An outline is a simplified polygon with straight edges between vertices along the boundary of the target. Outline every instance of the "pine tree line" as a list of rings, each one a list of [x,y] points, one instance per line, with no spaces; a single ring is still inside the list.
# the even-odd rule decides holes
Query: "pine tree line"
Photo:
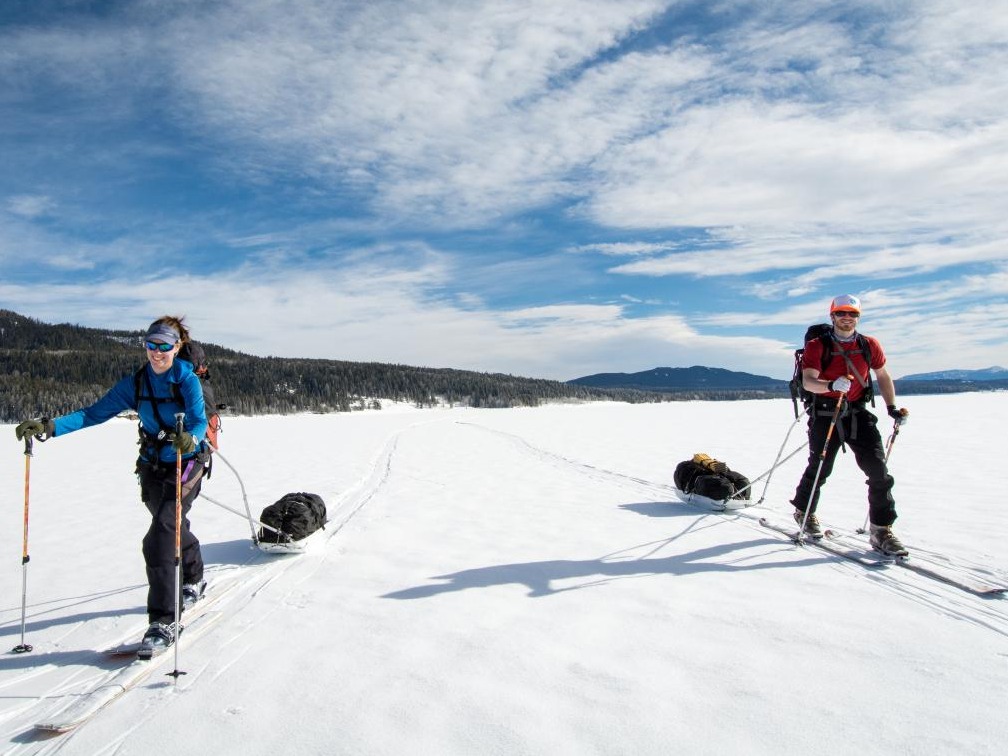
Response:
[[[634,403],[679,400],[730,400],[786,397],[786,392],[752,389],[682,389],[674,392],[592,387],[564,382],[444,368],[425,368],[394,364],[298,358],[258,357],[201,341],[211,367],[211,382],[216,399],[234,413],[251,415],[305,412],[340,412],[379,406],[381,399],[408,402],[418,406],[432,406],[441,403],[477,407],[536,406],[545,401],[587,401],[610,400]],[[57,416],[94,403],[122,376],[132,374],[145,363],[141,331],[102,330],[66,324],[49,325],[7,310],[0,310],[0,422],[13,422],[30,417]],[[960,381],[896,381],[899,394],[952,392],[1005,389],[1007,381],[989,381],[981,385]]]
[[[257,357],[201,341],[211,367],[210,382],[217,400],[236,414],[258,414],[349,411],[356,408],[374,407],[377,399],[390,399],[427,407],[443,402],[475,407],[536,406],[544,401],[568,400],[575,401],[606,400],[649,402],[668,400],[668,395],[623,389],[596,389],[555,381],[450,369],[421,368],[404,365],[296,358]],[[11,422],[30,417],[59,415],[93,403],[124,375],[132,374],[145,362],[141,331],[112,331],[69,325],[50,325],[0,309],[0,421]]]

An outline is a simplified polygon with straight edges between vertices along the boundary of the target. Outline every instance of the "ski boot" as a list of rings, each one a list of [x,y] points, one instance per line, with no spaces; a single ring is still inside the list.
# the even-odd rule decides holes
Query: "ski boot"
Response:
[[[170,623],[152,622],[144,635],[137,653],[138,659],[149,659],[162,653],[174,644],[177,635],[174,622]]]
[[[201,580],[200,582],[184,584],[182,588],[182,606],[183,610],[187,610],[193,607],[198,601],[202,599],[207,584],[205,580]]]
[[[823,538],[824,534],[817,517],[814,513],[809,513],[806,520],[805,511],[796,507],[793,514],[796,523],[801,526],[804,520],[804,534],[816,540]]]
[[[872,524],[870,527],[870,544],[873,549],[887,556],[900,557],[904,557],[908,556],[909,552],[892,532],[891,526],[879,526]]]

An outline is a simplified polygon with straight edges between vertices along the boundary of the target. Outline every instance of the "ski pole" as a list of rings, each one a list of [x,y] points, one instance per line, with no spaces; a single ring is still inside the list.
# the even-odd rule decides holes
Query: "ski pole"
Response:
[[[185,672],[180,671],[178,662],[179,656],[180,616],[181,558],[181,530],[182,508],[182,453],[181,448],[176,448],[176,496],[175,519],[175,588],[174,653],[175,669],[169,675],[176,679]],[[180,412],[175,415],[176,421],[175,432],[177,441],[181,441],[185,413]]]
[[[887,442],[884,461],[887,466],[892,450],[893,446],[903,421],[900,419],[894,421],[894,425],[893,430]],[[856,531],[859,535],[867,533],[870,515],[870,511],[866,515],[864,523],[862,527]]]
[[[768,472],[765,484],[759,500],[756,504],[756,507],[763,503],[773,472],[781,463],[781,456],[787,443],[789,437],[794,428],[798,423],[801,417],[796,414],[795,421],[789,427],[775,459],[774,463]]]
[[[830,423],[822,450],[819,456],[819,462],[806,506],[804,516],[797,537],[797,541],[800,545],[804,541],[805,527],[809,517],[813,500],[821,473],[822,468],[826,458],[828,447],[846,397],[846,392],[841,394],[837,401],[836,407],[832,415]]]
[[[25,642],[26,625],[27,566],[30,559],[28,547],[29,519],[30,462],[32,455],[33,437],[27,433],[24,437],[25,448],[24,505],[23,530],[22,570],[21,634],[21,643],[13,648],[13,653],[23,653],[33,651],[33,646]]]

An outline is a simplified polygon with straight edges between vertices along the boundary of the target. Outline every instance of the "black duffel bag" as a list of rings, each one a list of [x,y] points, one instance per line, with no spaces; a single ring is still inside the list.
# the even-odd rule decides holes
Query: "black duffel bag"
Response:
[[[324,527],[326,520],[326,508],[323,500],[318,494],[299,492],[285,494],[281,499],[265,508],[260,517],[261,523],[282,532],[291,540],[298,541]],[[278,543],[288,540],[272,530],[260,528],[259,540],[264,543]]]
[[[676,487],[685,494],[694,493],[716,501],[732,499],[750,500],[750,481],[743,475],[732,470],[724,463],[699,452],[691,459],[678,463],[673,476]]]

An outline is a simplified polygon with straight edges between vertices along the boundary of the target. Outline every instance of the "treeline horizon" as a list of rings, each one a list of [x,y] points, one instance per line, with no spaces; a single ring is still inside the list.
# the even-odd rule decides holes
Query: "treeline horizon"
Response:
[[[406,402],[422,407],[446,404],[476,407],[536,406],[546,401],[619,401],[632,403],[669,401],[672,397],[661,393],[619,388],[596,389],[558,381],[454,369],[418,367],[398,364],[305,358],[260,357],[199,340],[206,354],[214,396],[229,414],[245,415],[340,412],[380,407],[380,400]],[[69,324],[49,324],[5,309],[0,314],[0,422],[14,422],[30,417],[54,417],[92,404],[122,377],[133,373],[147,361],[142,348],[143,331],[101,329]]]
[[[249,415],[344,412],[362,409],[379,409],[382,400],[410,403],[419,407],[449,405],[498,408],[539,405],[544,402],[617,401],[629,403],[654,403],[672,401],[728,401],[789,397],[785,381],[780,388],[658,388],[618,386],[596,387],[576,383],[455,369],[419,367],[390,363],[254,356],[201,340],[210,368],[210,384],[217,402],[226,406],[226,414]],[[142,347],[143,331],[101,329],[69,324],[51,324],[0,308],[0,422],[15,422],[32,417],[54,417],[92,404],[123,376],[131,374],[147,362]],[[1008,381],[896,381],[898,395],[951,393],[1008,389]]]

